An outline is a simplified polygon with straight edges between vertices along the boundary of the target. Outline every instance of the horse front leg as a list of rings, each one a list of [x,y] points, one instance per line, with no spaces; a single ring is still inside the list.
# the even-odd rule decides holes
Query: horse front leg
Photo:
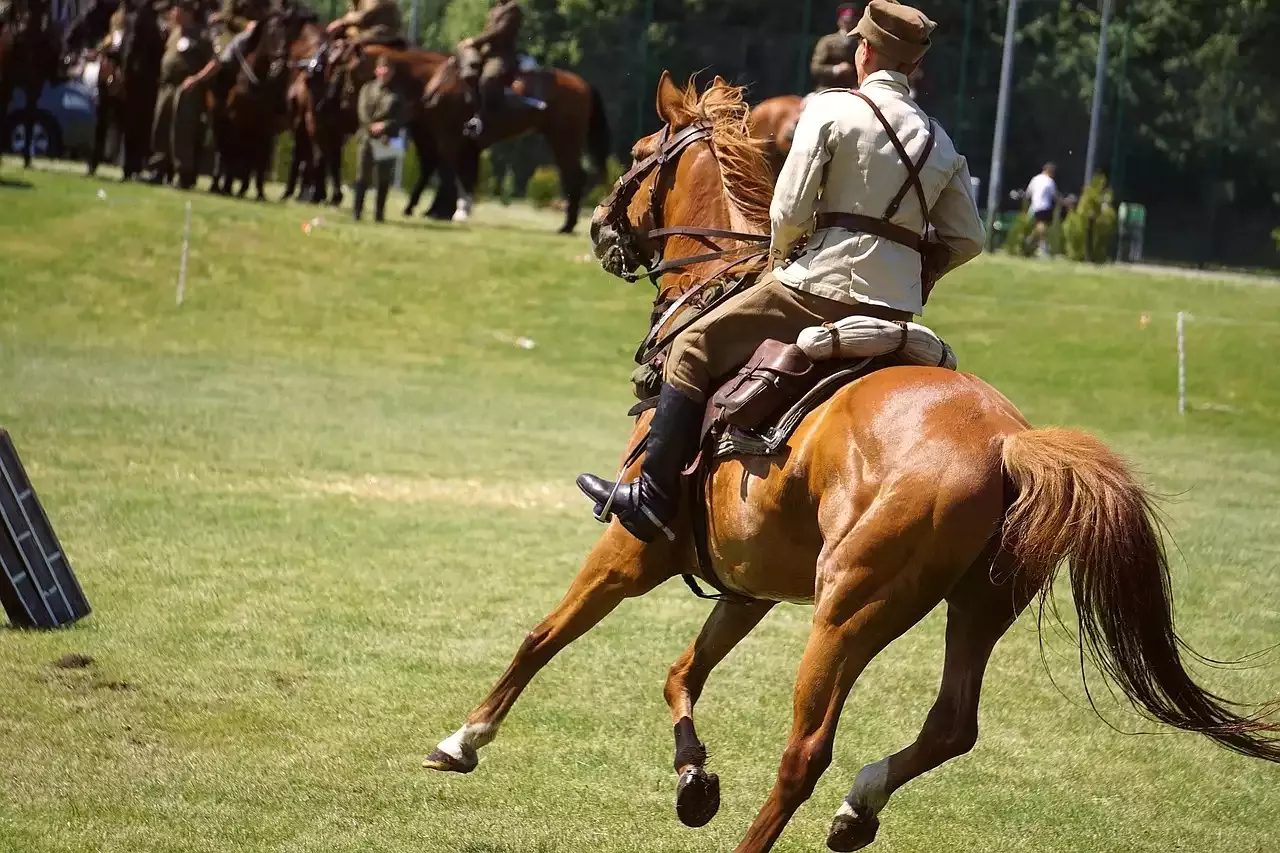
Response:
[[[96,113],[93,144],[88,158],[86,176],[95,177],[99,165],[105,153],[106,141],[111,119],[110,99],[100,86]]]
[[[463,726],[437,746],[425,759],[424,766],[433,770],[469,773],[478,765],[478,750],[493,740],[499,727],[522,692],[535,676],[558,652],[599,623],[626,598],[641,596],[672,576],[670,560],[663,558],[666,547],[642,545],[615,523],[595,546],[560,604],[528,634],[509,666],[480,705],[467,717]]]
[[[23,160],[24,168],[30,168],[33,156],[34,130],[37,114],[37,106],[43,87],[43,83],[25,88],[26,102],[24,112],[25,144],[23,152]]]
[[[773,607],[776,602],[723,600],[716,604],[698,636],[670,669],[664,690],[665,699],[671,711],[675,740],[674,766],[678,776],[676,807],[678,817],[687,827],[702,827],[714,817],[720,805],[719,777],[706,772],[707,751],[697,736],[693,719],[694,707],[712,670],[754,629]]]
[[[341,133],[337,133],[334,138],[329,141],[327,156],[333,190],[330,199],[330,205],[336,208],[341,207],[344,197],[342,178],[342,170],[343,140]]]

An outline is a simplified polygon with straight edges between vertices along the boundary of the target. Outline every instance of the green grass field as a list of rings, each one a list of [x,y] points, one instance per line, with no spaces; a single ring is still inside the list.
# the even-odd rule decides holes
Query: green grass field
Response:
[[[697,717],[725,793],[721,814],[703,831],[677,822],[664,674],[709,611],[676,581],[618,611],[535,680],[473,776],[429,775],[419,761],[483,696],[529,628],[555,604],[599,530],[571,483],[579,470],[611,470],[627,432],[629,354],[644,328],[651,291],[612,280],[587,260],[587,240],[552,235],[558,217],[483,205],[472,228],[411,223],[358,227],[329,210],[236,202],[39,171],[24,175],[7,160],[3,175],[31,187],[0,186],[0,423],[11,431],[96,612],[60,633],[0,632],[0,851],[460,851],[464,853],[731,851],[770,787],[790,722],[791,685],[811,614],[806,608],[781,606],[712,678]],[[1168,501],[1180,629],[1199,650],[1230,659],[1280,642],[1280,287],[990,259],[977,262],[943,282],[926,319],[957,349],[962,366],[999,386],[1034,422],[1092,429],[1130,456]],[[1272,853],[1280,849],[1280,769],[1230,754],[1188,734],[1117,734],[1086,707],[1071,636],[1050,630],[1044,666],[1033,620],[1025,617],[997,649],[987,681],[977,750],[904,788],[885,811],[876,851],[1204,851]],[[857,769],[913,740],[932,700],[941,666],[941,620],[936,613],[886,651],[861,679],[846,708],[832,768],[776,849],[815,852]],[[1258,700],[1280,692],[1280,654],[1252,668],[1203,674],[1230,696]],[[1177,417],[1174,317],[1188,310],[1189,414]],[[187,302],[174,305],[184,198],[194,204]],[[1099,689],[1103,714],[1126,731],[1154,730]],[[87,669],[54,667],[69,652],[93,658]]]

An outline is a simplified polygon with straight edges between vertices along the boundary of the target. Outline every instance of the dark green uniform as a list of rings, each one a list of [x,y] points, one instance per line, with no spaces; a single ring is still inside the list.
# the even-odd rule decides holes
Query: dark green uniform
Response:
[[[489,11],[484,32],[471,40],[471,46],[460,51],[463,78],[470,80],[479,79],[481,89],[488,96],[498,94],[514,74],[518,64],[517,49],[520,30],[524,14],[517,0],[499,0]]]
[[[374,155],[373,135],[370,129],[373,124],[384,121],[385,126],[377,137],[383,144],[398,136],[408,119],[408,105],[403,96],[395,90],[394,83],[385,84],[376,78],[360,90],[357,109],[360,127],[357,137],[359,156],[359,166],[356,186],[355,219],[361,216],[364,194],[372,181],[376,187],[376,220],[382,221],[387,197],[395,167],[395,158],[376,159]]]
[[[161,64],[160,85],[153,122],[151,167],[161,173],[176,172],[182,185],[194,184],[198,168],[197,157],[204,93],[202,87],[197,85],[184,92],[181,87],[184,80],[202,70],[214,55],[212,45],[196,27],[170,33]]]
[[[847,34],[838,32],[827,35],[820,39],[815,48],[810,67],[817,91],[833,88],[857,88],[857,74],[853,67],[857,44],[856,34],[851,31]],[[846,63],[851,67],[847,73],[840,75],[835,74],[836,65]]]

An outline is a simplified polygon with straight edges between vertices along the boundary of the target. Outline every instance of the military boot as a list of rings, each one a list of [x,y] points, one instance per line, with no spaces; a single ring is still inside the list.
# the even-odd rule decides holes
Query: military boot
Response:
[[[699,428],[704,408],[703,404],[689,398],[673,385],[663,384],[658,405],[651,422],[639,479],[631,483],[617,484],[589,474],[580,475],[576,485],[596,503],[596,512],[598,519],[606,512],[617,516],[622,526],[643,542],[653,542],[660,534],[675,539],[670,526],[679,509],[681,474],[696,450]]]
[[[363,213],[366,192],[366,188],[363,183],[357,182],[354,187],[354,191],[353,212],[352,216],[354,221],[360,221]]]

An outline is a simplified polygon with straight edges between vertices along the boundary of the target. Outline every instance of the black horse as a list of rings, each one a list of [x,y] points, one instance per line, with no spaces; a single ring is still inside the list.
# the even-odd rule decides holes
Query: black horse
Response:
[[[98,107],[93,148],[88,163],[88,175],[94,175],[104,155],[109,128],[114,124],[118,130],[122,145],[122,180],[129,180],[139,175],[150,153],[150,132],[159,85],[160,64],[164,49],[164,39],[157,14],[148,0],[128,0],[122,30],[110,35],[109,46],[100,58],[101,62],[98,78]]]
[[[23,119],[25,129],[24,166],[30,166],[38,100],[46,84],[58,78],[60,71],[60,47],[50,28],[48,9],[42,0],[27,0],[26,4],[19,2],[11,6],[8,18],[0,22],[0,126],[7,123],[8,110],[13,91],[22,90],[25,96]]]

